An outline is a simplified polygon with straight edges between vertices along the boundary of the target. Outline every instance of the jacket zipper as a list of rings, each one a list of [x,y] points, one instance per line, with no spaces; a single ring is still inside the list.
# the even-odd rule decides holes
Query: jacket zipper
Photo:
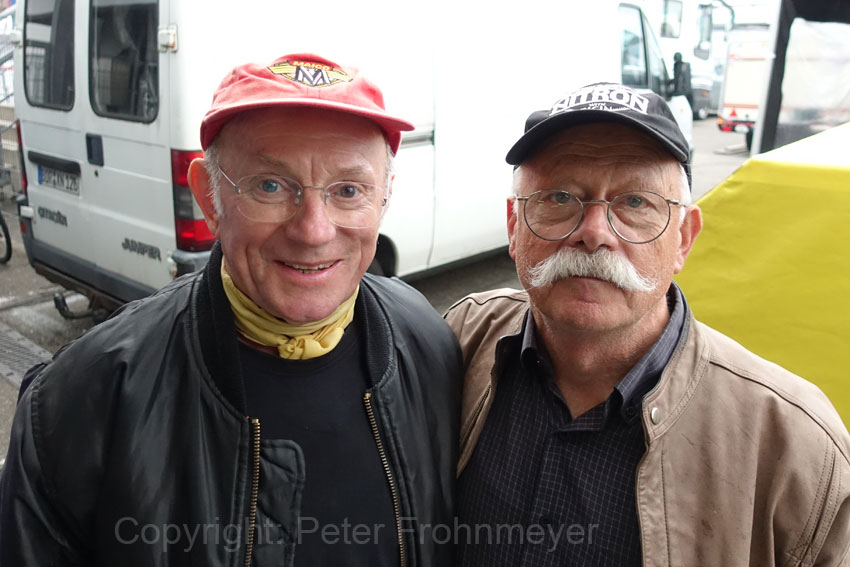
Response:
[[[400,554],[400,567],[406,567],[406,550],[402,533],[398,490],[384,449],[374,412],[372,407],[371,392],[367,392],[364,396],[364,403],[381,462],[389,482],[396,524]]]
[[[260,459],[260,423],[258,418],[251,418],[250,422],[252,430],[252,453],[253,459],[249,509],[248,528],[246,539],[246,552],[244,566],[251,567],[252,557],[254,545],[259,485]]]

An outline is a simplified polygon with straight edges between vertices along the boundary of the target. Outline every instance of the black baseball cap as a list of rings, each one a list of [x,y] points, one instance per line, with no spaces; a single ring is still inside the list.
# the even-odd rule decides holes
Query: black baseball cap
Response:
[[[664,98],[652,92],[640,93],[629,87],[614,83],[595,83],[580,88],[555,101],[550,109],[535,111],[527,119],[523,136],[515,143],[506,156],[506,160],[509,164],[517,166],[530,156],[547,137],[563,129],[581,124],[605,122],[615,122],[631,126],[647,134],[662,144],[685,168],[690,183],[689,146]]]

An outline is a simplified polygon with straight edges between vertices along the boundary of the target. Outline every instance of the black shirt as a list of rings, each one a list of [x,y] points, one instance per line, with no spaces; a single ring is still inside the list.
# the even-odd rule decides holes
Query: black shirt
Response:
[[[661,336],[641,360],[624,376],[608,399],[574,420],[554,380],[548,355],[537,337],[533,319],[528,314],[522,334],[503,338],[497,357],[504,361],[495,392],[495,398],[471,460],[458,481],[458,521],[469,528],[459,531],[458,564],[463,567],[541,566],[641,566],[640,536],[634,494],[636,469],[645,450],[644,433],[640,413],[642,398],[655,386],[681,338],[687,307],[681,293],[674,284],[667,294],[671,317]]]
[[[240,354],[249,416],[260,419],[262,440],[288,439],[297,443],[303,451],[306,465],[306,480],[301,507],[301,532],[296,540],[295,566],[336,566],[342,564],[363,567],[397,565],[399,554],[394,512],[388,480],[381,463],[364,404],[364,394],[370,384],[360,332],[353,323],[346,330],[339,344],[328,354],[309,360],[286,360],[240,344]]]

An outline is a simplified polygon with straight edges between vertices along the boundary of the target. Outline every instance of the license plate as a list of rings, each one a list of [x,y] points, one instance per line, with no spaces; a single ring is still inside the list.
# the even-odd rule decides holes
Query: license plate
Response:
[[[74,174],[39,165],[38,168],[38,180],[39,184],[53,187],[67,191],[77,195],[79,194],[79,176]]]
[[[737,125],[734,127],[734,131],[737,132],[742,133],[746,133],[750,131],[749,127],[745,125]]]

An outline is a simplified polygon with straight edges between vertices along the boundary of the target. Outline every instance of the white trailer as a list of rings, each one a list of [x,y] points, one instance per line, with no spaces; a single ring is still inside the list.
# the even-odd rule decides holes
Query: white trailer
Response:
[[[772,41],[769,23],[736,25],[728,34],[728,51],[720,107],[717,120],[720,131],[744,133],[748,149],[752,143],[752,139],[760,104],[764,96],[772,55]]]

